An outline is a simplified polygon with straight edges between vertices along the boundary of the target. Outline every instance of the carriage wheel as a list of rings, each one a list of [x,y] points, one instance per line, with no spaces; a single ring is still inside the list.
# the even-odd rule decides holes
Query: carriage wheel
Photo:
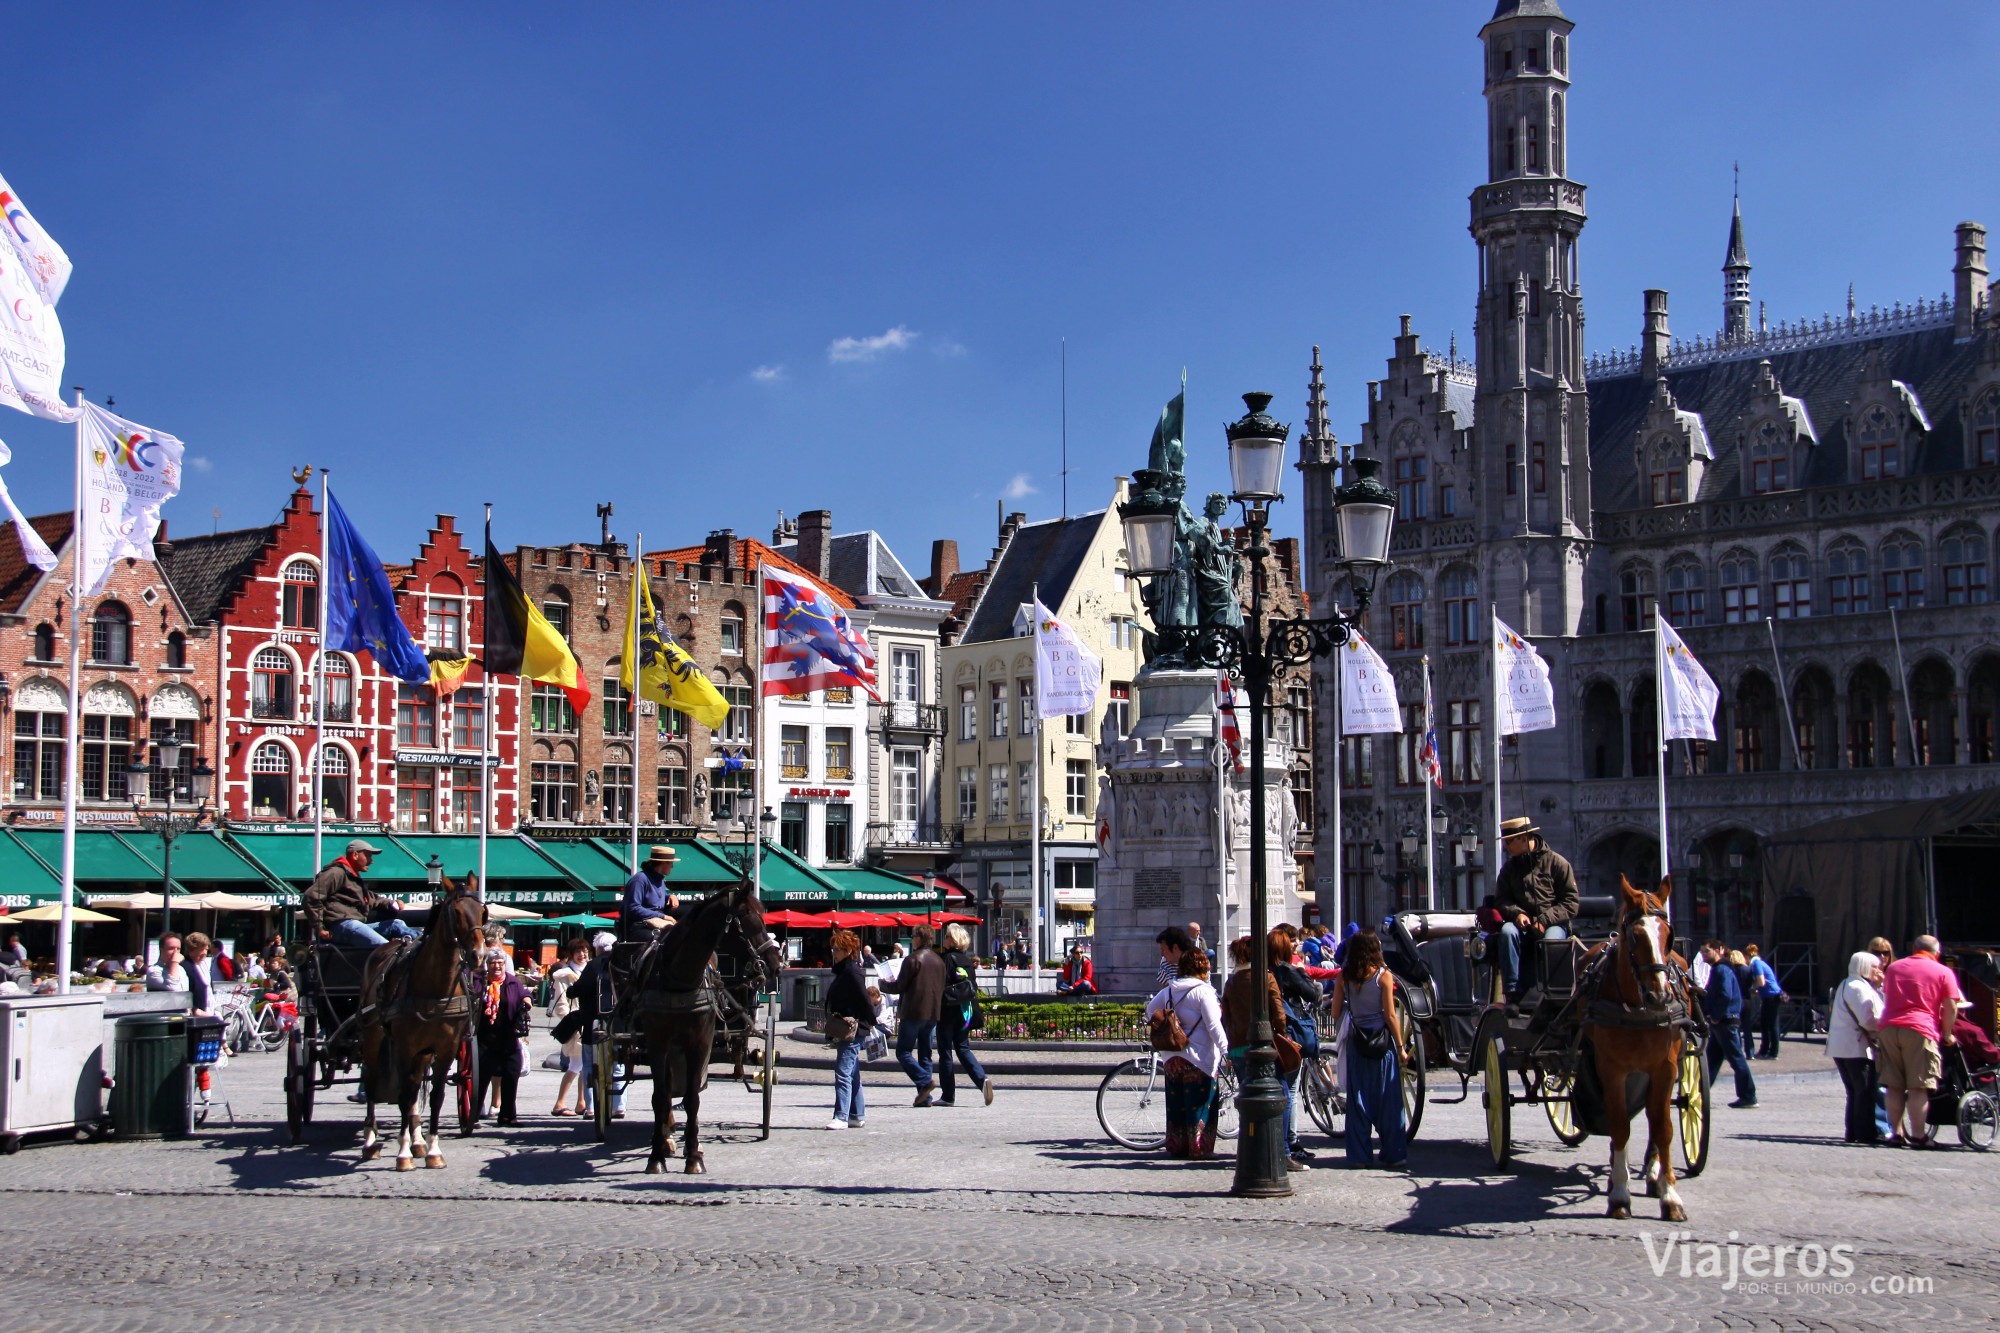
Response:
[[[287,1039],[285,1083],[287,1126],[291,1142],[296,1144],[302,1141],[306,1127],[311,1123],[314,1091],[313,1065],[314,1049],[317,1043],[317,1020],[309,1015],[292,1028]]]
[[[595,1137],[600,1143],[608,1139],[612,1115],[612,1061],[614,1053],[614,1043],[608,1036],[594,1049],[592,1069]]]
[[[1959,1140],[1962,1145],[1982,1152],[1991,1150],[2000,1131],[2000,1105],[1991,1094],[1983,1091],[1971,1091],[1961,1097],[1957,1122]]]
[[[482,1091],[480,1087],[479,1066],[476,1042],[469,1031],[461,1038],[453,1080],[455,1087],[460,1136],[470,1136],[478,1125]]]
[[[1712,1118],[1709,1075],[1703,1047],[1692,1041],[1683,1043],[1674,1102],[1678,1115],[1678,1127],[1682,1159],[1681,1178],[1692,1178],[1700,1174],[1708,1159]]]
[[[1402,989],[1399,985],[1393,993],[1399,1026],[1411,1055],[1409,1059],[1399,1058],[1401,1089],[1407,1138],[1414,1141],[1423,1118],[1427,1092],[1424,1041]]]
[[[1489,1155],[1495,1168],[1504,1170],[1511,1162],[1511,1096],[1508,1085],[1505,1054],[1501,1042],[1490,1034],[1483,1048],[1483,1098],[1487,1128]]]
[[[1540,1098],[1552,1129],[1561,1143],[1570,1148],[1582,1143],[1588,1136],[1588,1131],[1581,1127],[1577,1119],[1574,1097],[1576,1077],[1573,1071],[1551,1072],[1542,1079]]]

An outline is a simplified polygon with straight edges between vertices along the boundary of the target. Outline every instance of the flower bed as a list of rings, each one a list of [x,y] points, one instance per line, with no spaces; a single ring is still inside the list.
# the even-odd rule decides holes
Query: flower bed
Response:
[[[1143,1005],[1131,1003],[1032,1003],[996,999],[983,1002],[986,1023],[980,1035],[986,1041],[1139,1041],[1144,1030]]]

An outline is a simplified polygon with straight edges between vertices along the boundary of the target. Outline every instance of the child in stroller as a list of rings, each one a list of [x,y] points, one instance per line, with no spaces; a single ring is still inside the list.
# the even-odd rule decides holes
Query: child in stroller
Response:
[[[1954,1026],[1952,1043],[1943,1047],[1941,1084],[1932,1096],[1927,1118],[1933,1143],[1942,1126],[1956,1125],[1960,1144],[1983,1152],[1991,1149],[2000,1130],[2000,1049],[1979,1025],[1963,1018]]]

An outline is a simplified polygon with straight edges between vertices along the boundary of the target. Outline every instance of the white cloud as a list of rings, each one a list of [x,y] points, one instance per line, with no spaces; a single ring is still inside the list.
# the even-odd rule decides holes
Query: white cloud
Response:
[[[211,460],[205,456],[193,456],[186,460],[188,468],[197,473],[207,473],[212,471],[213,465]]]
[[[940,358],[958,358],[968,355],[968,350],[965,345],[954,340],[948,340],[933,345],[933,352]]]
[[[1038,494],[1038,488],[1033,485],[1029,473],[1023,472],[1014,475],[1001,490],[1001,497],[1008,500],[1020,500],[1030,495]]]
[[[880,335],[859,338],[842,336],[829,345],[827,355],[830,363],[855,362],[866,362],[878,359],[884,352],[905,350],[913,344],[921,335],[899,324]]]
[[[785,368],[782,364],[766,364],[757,366],[751,370],[750,375],[754,380],[765,383],[775,382],[784,378]]]

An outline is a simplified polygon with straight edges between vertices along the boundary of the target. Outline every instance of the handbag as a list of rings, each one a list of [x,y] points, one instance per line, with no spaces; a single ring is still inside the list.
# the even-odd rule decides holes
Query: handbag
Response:
[[[1299,1069],[1303,1060],[1303,1051],[1300,1043],[1284,1033],[1274,1033],[1273,1043],[1276,1050],[1278,1070],[1283,1074],[1288,1074]]]
[[[1350,1014],[1347,1019],[1346,1049],[1355,1057],[1374,1061],[1382,1059],[1390,1053],[1393,1044],[1386,1020],[1380,1028],[1366,1028],[1357,1023]]]
[[[825,1022],[825,1034],[828,1045],[841,1045],[852,1041],[859,1030],[858,1020],[848,1015],[835,1014],[828,1016]]]
[[[881,1027],[877,1026],[870,1030],[864,1049],[864,1058],[871,1062],[885,1057],[888,1053],[888,1044],[887,1037]]]
[[[1186,1050],[1189,1044],[1188,1037],[1177,1013],[1174,1002],[1171,998],[1168,1007],[1152,1015],[1149,1021],[1149,1041],[1151,1049],[1158,1052],[1178,1052]]]

